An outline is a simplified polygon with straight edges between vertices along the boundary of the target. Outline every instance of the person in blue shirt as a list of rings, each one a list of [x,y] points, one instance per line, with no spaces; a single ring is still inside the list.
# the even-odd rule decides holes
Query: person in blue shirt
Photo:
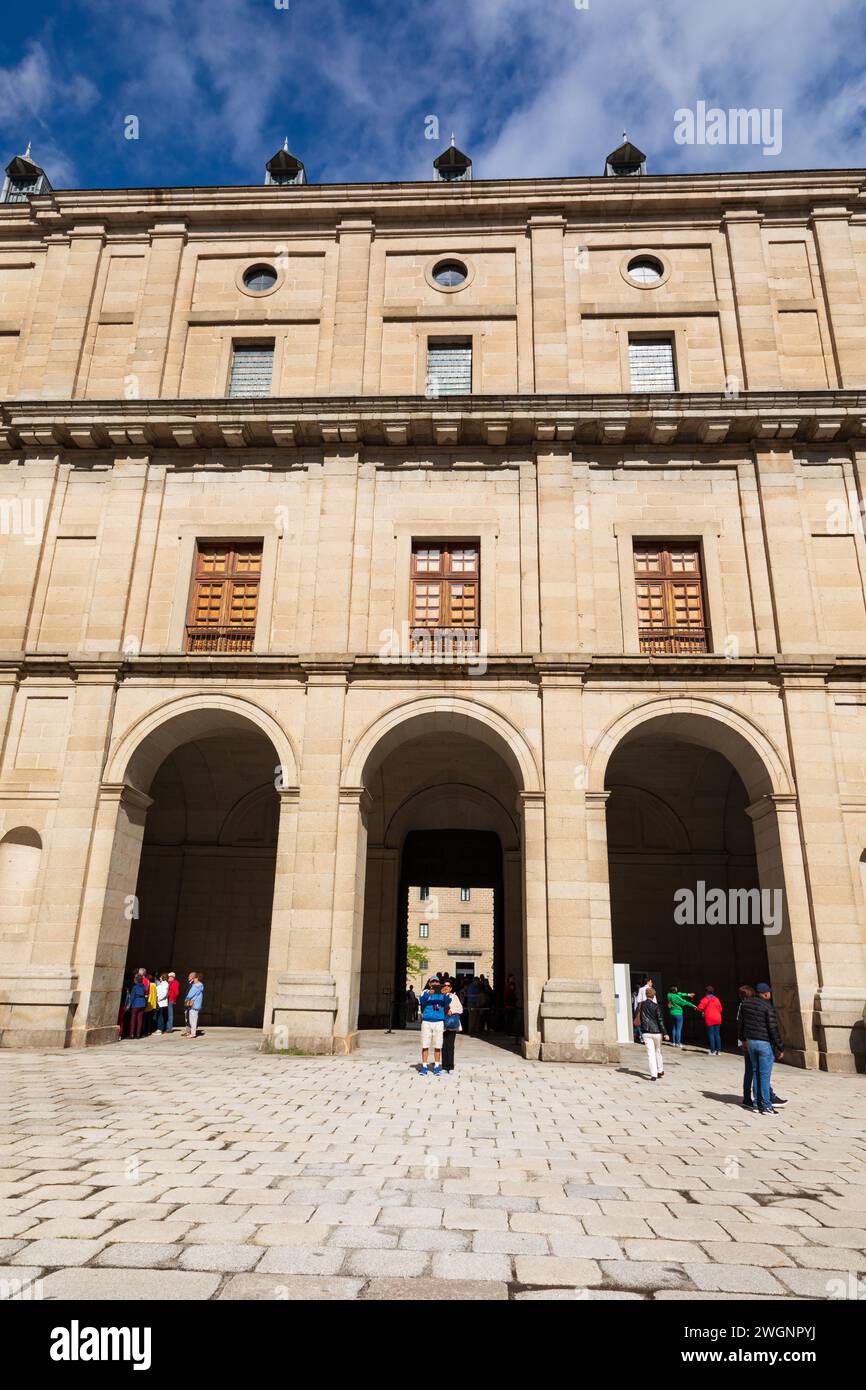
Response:
[[[187,1013],[188,1027],[184,1037],[194,1038],[198,1036],[197,1030],[199,1016],[202,1005],[204,990],[204,986],[200,976],[195,972],[190,972],[188,979],[188,987],[185,1002]]]
[[[428,1075],[428,1058],[430,1047],[434,1052],[434,1075],[440,1076],[445,1016],[448,1011],[448,1000],[442,992],[439,977],[431,977],[420,997],[421,1025],[421,1060],[420,1075]]]

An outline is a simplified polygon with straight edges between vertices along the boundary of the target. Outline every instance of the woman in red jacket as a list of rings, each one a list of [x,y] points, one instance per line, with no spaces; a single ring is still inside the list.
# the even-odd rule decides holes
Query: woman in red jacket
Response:
[[[721,1049],[721,1026],[723,1014],[722,1005],[712,986],[708,985],[704,996],[697,1005],[698,1010],[702,1013],[707,1029],[709,1048],[709,1055],[720,1055]]]

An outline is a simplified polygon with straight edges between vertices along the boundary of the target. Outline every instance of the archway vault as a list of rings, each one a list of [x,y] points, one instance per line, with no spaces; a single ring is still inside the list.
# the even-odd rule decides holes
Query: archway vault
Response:
[[[106,760],[103,781],[107,785],[128,784],[143,792],[147,791],[157,770],[169,754],[182,744],[197,739],[257,729],[273,744],[278,764],[282,771],[282,786],[297,787],[299,759],[291,738],[274,717],[251,700],[233,695],[218,696],[194,694],[161,703],[142,715],[112,743]]]
[[[792,795],[794,788],[786,763],[772,740],[751,720],[737,710],[717,700],[691,697],[662,697],[635,705],[615,718],[595,740],[588,759],[587,786],[590,792],[603,792],[609,762],[616,749],[629,739],[659,736],[694,743],[721,753],[734,766],[754,802],[765,796]]]
[[[347,789],[364,785],[371,773],[398,747],[406,740],[440,732],[461,732],[487,745],[503,759],[522,792],[540,792],[543,782],[538,758],[523,732],[508,718],[492,707],[474,700],[441,696],[429,696],[398,704],[376,717],[356,739],[345,762],[342,784]]]

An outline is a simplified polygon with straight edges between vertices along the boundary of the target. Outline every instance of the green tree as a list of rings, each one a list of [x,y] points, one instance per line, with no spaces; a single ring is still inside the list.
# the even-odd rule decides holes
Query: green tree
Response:
[[[407,957],[406,962],[407,974],[411,975],[424,972],[429,968],[428,958],[423,948],[413,943],[407,944]]]

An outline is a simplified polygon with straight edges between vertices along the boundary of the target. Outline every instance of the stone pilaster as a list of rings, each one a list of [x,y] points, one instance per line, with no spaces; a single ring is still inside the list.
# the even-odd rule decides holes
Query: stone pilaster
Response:
[[[783,676],[782,695],[798,797],[803,853],[807,871],[819,985],[814,998],[814,1026],[822,1068],[835,1071],[852,1071],[866,1067],[866,1037],[862,1025],[866,988],[866,941],[860,921],[841,809],[835,747],[825,675],[821,672],[791,670]]]
[[[532,273],[532,292],[535,386],[537,392],[559,393],[569,391],[569,385],[565,294],[564,235],[566,224],[564,217],[558,213],[539,213],[530,217],[527,224],[531,247]]]
[[[833,351],[838,375],[838,384],[843,388],[861,388],[866,386],[866,313],[850,231],[851,212],[845,206],[831,206],[814,207],[811,220],[814,231],[832,338]]]
[[[755,209],[740,208],[726,212],[723,217],[734,291],[745,379],[740,385],[743,390],[781,389],[782,384],[773,305],[763,244],[762,215]]]

